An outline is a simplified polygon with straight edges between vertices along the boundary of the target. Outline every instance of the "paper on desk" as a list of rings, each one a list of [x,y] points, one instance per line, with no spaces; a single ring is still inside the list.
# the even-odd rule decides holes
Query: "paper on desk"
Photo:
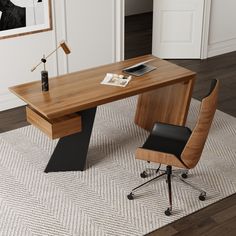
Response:
[[[132,76],[127,76],[127,77],[123,75],[114,74],[110,73],[107,73],[105,77],[101,83],[101,84],[117,86],[122,87],[128,86],[127,85],[132,78]]]

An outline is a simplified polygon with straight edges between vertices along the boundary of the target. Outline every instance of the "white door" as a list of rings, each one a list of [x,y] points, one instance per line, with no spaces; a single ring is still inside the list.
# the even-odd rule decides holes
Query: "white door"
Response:
[[[201,54],[201,48],[203,20],[204,4],[204,0],[154,0],[153,19],[153,46],[152,51],[153,55],[163,58],[200,58]]]

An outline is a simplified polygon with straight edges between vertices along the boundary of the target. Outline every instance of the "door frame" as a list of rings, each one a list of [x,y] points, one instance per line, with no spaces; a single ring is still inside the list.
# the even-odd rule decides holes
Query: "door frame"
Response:
[[[125,0],[116,0],[115,7],[115,23],[114,27],[115,31],[115,37],[114,41],[115,49],[115,62],[119,61],[124,60],[124,53],[125,47],[124,43],[125,37]],[[209,33],[211,6],[211,1],[213,0],[204,0],[203,19],[202,33],[201,48],[200,59],[206,59],[208,56],[208,43]],[[159,1],[157,0],[152,0],[155,1]]]
[[[210,27],[210,22],[211,10],[211,6],[212,0],[205,0],[204,2],[203,19],[202,36],[201,53],[200,59],[204,59],[208,58],[208,43]]]
[[[115,0],[114,7],[115,9],[114,20],[114,61],[117,62],[123,60],[124,60],[124,55],[125,45],[124,41],[125,37],[125,0]]]

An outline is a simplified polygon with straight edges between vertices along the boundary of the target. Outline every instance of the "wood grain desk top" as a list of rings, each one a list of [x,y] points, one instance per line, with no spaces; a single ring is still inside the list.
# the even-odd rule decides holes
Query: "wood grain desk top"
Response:
[[[41,81],[37,81],[10,87],[9,90],[23,100],[43,116],[49,119],[53,119],[93,107],[124,98],[142,93],[151,90],[179,82],[187,80],[195,75],[195,73],[191,71],[155,57],[151,55],[147,55],[115,63],[64,75],[52,78],[49,79],[49,92],[41,92]],[[104,78],[107,73],[123,74],[122,69],[137,63],[148,60],[153,58],[156,59],[147,63],[156,66],[157,69],[140,77],[132,76],[132,79],[126,87],[121,87],[105,85],[101,85],[100,83]]]

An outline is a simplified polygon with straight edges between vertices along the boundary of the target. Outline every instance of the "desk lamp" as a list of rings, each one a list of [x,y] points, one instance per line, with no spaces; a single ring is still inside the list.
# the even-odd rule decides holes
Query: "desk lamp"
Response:
[[[31,69],[31,72],[33,72],[37,67],[43,63],[44,64],[44,68],[41,72],[42,91],[47,91],[49,90],[48,77],[48,71],[46,69],[46,65],[45,65],[48,58],[53,54],[61,47],[63,50],[65,54],[70,54],[71,51],[65,41],[62,41],[58,46],[58,47],[45,57],[45,55],[43,55],[43,57],[39,63]]]

